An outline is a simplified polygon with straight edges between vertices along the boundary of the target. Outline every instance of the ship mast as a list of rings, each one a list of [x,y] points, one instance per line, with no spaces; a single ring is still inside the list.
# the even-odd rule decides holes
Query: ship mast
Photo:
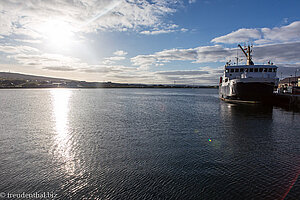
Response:
[[[239,58],[238,53],[238,51],[236,52],[237,54],[236,58],[235,56],[236,60],[236,65],[238,66],[239,65],[239,61],[242,61],[244,59]]]
[[[251,50],[250,45],[248,45],[247,50],[247,52],[245,52],[245,50],[240,46],[242,45],[238,45],[241,49],[242,51],[245,55],[247,59],[247,64],[245,65],[254,65],[253,60],[252,62]]]

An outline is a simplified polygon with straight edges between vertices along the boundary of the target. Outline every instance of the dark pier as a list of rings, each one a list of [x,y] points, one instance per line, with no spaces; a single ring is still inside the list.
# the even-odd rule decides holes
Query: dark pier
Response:
[[[290,108],[300,109],[300,94],[289,94],[277,93],[279,94],[274,94],[274,96],[270,101],[273,105],[280,106],[282,106]]]

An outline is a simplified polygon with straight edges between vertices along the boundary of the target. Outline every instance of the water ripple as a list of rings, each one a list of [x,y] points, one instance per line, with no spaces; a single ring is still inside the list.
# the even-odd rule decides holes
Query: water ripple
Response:
[[[300,136],[297,131],[300,127],[300,115],[273,107],[248,105],[228,104],[217,100],[217,89],[100,89],[98,90],[3,90],[0,94],[1,105],[0,124],[3,130],[0,135],[0,166],[1,176],[0,191],[14,193],[55,192],[60,199],[223,199],[297,199],[300,195],[300,183],[298,179],[300,171]]]

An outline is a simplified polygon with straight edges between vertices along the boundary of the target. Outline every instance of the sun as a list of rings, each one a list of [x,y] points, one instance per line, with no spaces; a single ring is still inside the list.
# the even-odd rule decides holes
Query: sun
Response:
[[[73,42],[74,42],[75,29],[68,23],[64,21],[60,20],[50,20],[44,23],[43,23],[39,29],[39,31],[43,37],[47,44],[54,48],[69,48],[72,43]]]

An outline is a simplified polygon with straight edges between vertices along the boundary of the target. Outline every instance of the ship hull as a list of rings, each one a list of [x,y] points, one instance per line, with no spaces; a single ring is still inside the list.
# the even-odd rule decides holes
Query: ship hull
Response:
[[[276,84],[272,83],[260,82],[250,82],[252,83],[247,82],[247,83],[242,82],[238,82],[231,85],[228,85],[224,86],[220,85],[219,92],[221,100],[222,99],[250,101],[263,101],[268,99],[272,97],[273,95],[274,85]]]

